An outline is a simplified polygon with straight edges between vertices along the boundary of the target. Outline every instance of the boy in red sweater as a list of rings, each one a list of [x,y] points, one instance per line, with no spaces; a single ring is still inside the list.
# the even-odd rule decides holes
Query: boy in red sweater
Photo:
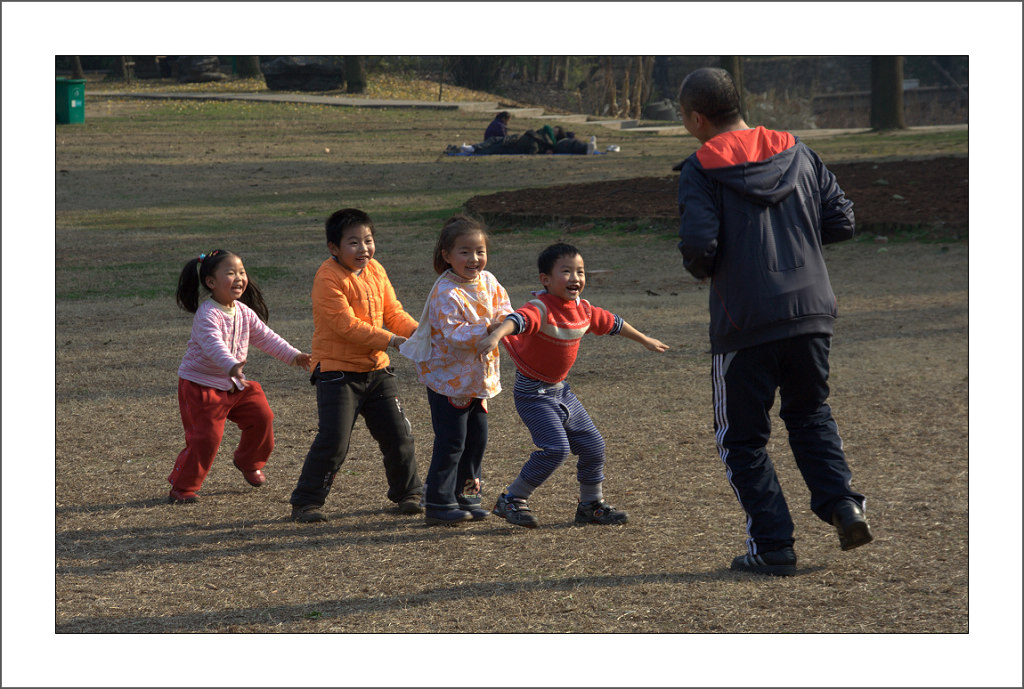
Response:
[[[584,261],[577,248],[559,242],[547,248],[538,257],[539,277],[545,291],[492,328],[490,334],[478,344],[477,351],[482,356],[495,349],[502,339],[517,368],[513,393],[516,409],[539,449],[533,452],[518,476],[499,497],[493,513],[512,524],[532,528],[539,524],[526,503],[532,494],[572,453],[578,455],[577,474],[580,485],[580,496],[575,518],[575,523],[620,524],[627,522],[627,513],[614,508],[603,500],[604,440],[565,380],[576,358],[580,340],[587,331],[597,335],[622,335],[641,344],[650,351],[664,352],[668,346],[639,332],[619,317],[580,298],[585,282]]]

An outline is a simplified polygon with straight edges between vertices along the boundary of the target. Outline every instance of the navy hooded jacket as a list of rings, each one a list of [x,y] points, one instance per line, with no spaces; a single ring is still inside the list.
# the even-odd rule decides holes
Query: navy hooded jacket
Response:
[[[822,253],[822,245],[851,238],[854,233],[853,206],[818,156],[792,134],[759,128],[725,132],[710,139],[679,166],[680,249],[686,269],[697,278],[710,278],[710,339],[714,355],[799,335],[832,334],[837,308]]]

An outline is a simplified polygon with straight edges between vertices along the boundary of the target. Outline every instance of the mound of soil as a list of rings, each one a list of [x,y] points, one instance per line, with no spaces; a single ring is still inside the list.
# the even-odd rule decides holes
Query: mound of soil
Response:
[[[941,157],[937,158],[840,163],[829,165],[847,196],[853,202],[859,233],[889,234],[910,231],[932,239],[966,239],[968,224],[968,157]],[[678,179],[675,175],[525,189],[474,197],[466,203],[466,210],[481,217],[495,229],[531,223],[561,222],[582,230],[601,220],[646,222],[674,225],[678,218],[676,196]]]

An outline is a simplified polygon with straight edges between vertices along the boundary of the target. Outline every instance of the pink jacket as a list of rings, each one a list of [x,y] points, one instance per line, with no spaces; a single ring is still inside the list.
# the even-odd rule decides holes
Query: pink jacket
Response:
[[[190,337],[178,374],[180,378],[221,390],[229,390],[236,385],[228,375],[231,368],[238,363],[247,359],[249,344],[282,361],[290,364],[299,351],[269,328],[247,305],[236,301],[231,308],[221,305],[212,299],[207,299],[200,304],[194,318]]]

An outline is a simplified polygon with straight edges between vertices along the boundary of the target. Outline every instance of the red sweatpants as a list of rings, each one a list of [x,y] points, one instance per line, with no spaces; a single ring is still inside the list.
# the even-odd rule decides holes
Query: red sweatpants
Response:
[[[241,470],[263,469],[274,447],[273,415],[260,384],[249,379],[244,390],[223,391],[179,378],[178,394],[179,406],[185,432],[186,446],[178,456],[168,480],[179,491],[198,491],[209,472],[223,438],[225,419],[234,422],[241,430],[240,441],[234,455],[234,464]]]

